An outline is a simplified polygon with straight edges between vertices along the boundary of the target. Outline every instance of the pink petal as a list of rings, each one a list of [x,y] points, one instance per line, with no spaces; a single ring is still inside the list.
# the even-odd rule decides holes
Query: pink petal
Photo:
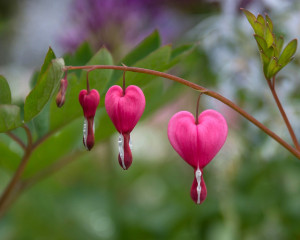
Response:
[[[110,88],[106,94],[105,101],[105,106],[108,114],[116,128],[119,133],[128,133],[132,131],[135,126],[142,115],[145,107],[145,99],[144,95],[142,91],[139,87],[131,85],[126,88],[125,94],[123,97],[123,89],[119,86],[115,85]]]
[[[170,119],[168,127],[168,135],[170,143],[178,154],[189,164],[195,168],[199,168],[201,169],[207,165],[219,151],[225,142],[228,130],[226,121],[222,115],[216,111],[212,110],[206,110],[201,113],[198,118],[198,125],[195,124],[195,118],[190,112],[184,111],[178,112]]]
[[[79,101],[83,109],[84,115],[87,119],[88,118],[94,117],[100,100],[100,96],[97,90],[93,89],[88,93],[87,90],[81,90],[79,96]]]

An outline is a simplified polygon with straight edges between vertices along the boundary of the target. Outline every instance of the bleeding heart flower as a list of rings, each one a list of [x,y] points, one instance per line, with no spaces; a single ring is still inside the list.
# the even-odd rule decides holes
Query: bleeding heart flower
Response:
[[[145,107],[145,99],[144,95],[142,91],[139,87],[131,85],[127,87],[124,92],[120,86],[115,85],[110,88],[106,94],[105,101],[105,106],[108,114],[113,123],[117,130],[120,134],[119,139],[119,154],[118,158],[120,166],[125,170],[129,168],[132,162],[132,158],[130,138],[130,133],[133,129],[142,115]]]
[[[94,117],[96,113],[97,107],[99,103],[100,99],[100,96],[97,90],[93,89],[91,91],[83,90],[82,89],[79,95],[79,101],[83,109],[85,119],[84,123],[83,132],[83,142],[85,146],[88,150],[91,150],[94,145]]]
[[[194,168],[195,177],[191,189],[191,198],[198,204],[202,203],[205,199],[207,193],[205,184],[203,178],[203,169],[215,156],[219,151],[225,142],[227,135],[228,129],[226,121],[222,115],[216,111],[212,110],[206,110],[201,113],[198,118],[198,122],[196,122],[195,118],[190,112],[184,111],[178,112],[170,119],[168,127],[168,137],[171,144],[177,153],[190,165]]]
[[[68,82],[66,78],[66,77],[63,79],[61,79],[60,84],[60,88],[58,93],[56,97],[56,102],[58,108],[62,107],[65,101],[65,96],[68,84]]]

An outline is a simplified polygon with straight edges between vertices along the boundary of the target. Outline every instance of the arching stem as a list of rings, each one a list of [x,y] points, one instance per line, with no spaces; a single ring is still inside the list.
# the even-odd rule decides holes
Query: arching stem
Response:
[[[268,128],[244,110],[228,99],[221,95],[216,92],[207,89],[201,86],[194,83],[188,81],[182,78],[166,73],[148,69],[133,67],[120,66],[108,65],[92,65],[90,66],[66,66],[64,70],[88,69],[110,69],[135,72],[153,75],[161,77],[175,81],[187,86],[198,91],[214,98],[222,102],[237,112],[255,125],[275,140],[294,155],[296,157],[300,160],[300,152],[281,138],[275,133]]]

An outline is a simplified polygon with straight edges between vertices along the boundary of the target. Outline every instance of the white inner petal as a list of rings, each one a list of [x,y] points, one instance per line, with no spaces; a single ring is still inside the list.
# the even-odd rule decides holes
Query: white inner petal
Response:
[[[199,168],[198,168],[195,173],[195,175],[197,182],[197,198],[198,196],[197,200],[197,204],[200,204],[201,186],[200,187],[201,181],[201,176],[202,174]]]
[[[86,145],[87,147],[86,140],[87,142],[88,127],[88,123],[86,118],[84,119],[83,130],[83,139],[85,147],[87,148]]]
[[[123,168],[124,169],[126,169],[124,159],[124,138],[122,134],[120,134],[118,140],[119,152]]]
[[[121,134],[120,133],[118,140],[119,152],[123,168],[126,169],[124,158],[124,136]],[[131,139],[129,139],[129,146],[132,151],[132,147],[133,147]]]

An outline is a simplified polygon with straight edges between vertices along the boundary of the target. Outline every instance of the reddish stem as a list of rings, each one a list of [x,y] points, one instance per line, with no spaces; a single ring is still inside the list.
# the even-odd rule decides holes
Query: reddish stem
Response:
[[[280,112],[285,123],[288,129],[290,135],[294,144],[294,145],[299,152],[300,150],[300,148],[299,143],[292,127],[287,116],[281,103],[276,92],[275,87],[275,76],[274,76],[271,83],[271,80],[267,80],[268,84],[274,99]]]
[[[89,78],[88,75],[89,77],[89,72],[93,70],[90,70],[88,71],[87,72],[86,78],[87,90],[88,95],[90,92]]]
[[[198,98],[197,101],[196,112],[196,116],[195,117],[196,121],[195,122],[197,126],[198,124],[198,120],[199,108],[200,98],[202,94],[203,93],[200,93]]]
[[[153,70],[146,69],[134,67],[119,66],[109,65],[93,65],[89,66],[66,66],[65,68],[66,70],[87,69],[110,69],[126,71],[136,72],[153,75],[169,79],[180,83],[214,98],[222,102],[240,114],[259,128],[279,143],[296,157],[300,160],[300,151],[290,145],[276,134],[264,125],[234,103],[228,99],[217,93],[213,91],[207,89],[194,83],[188,81],[182,78],[166,73]]]
[[[125,96],[126,87],[125,82],[125,75],[126,71],[124,71],[123,74],[123,87],[122,85],[123,92],[123,96]]]

